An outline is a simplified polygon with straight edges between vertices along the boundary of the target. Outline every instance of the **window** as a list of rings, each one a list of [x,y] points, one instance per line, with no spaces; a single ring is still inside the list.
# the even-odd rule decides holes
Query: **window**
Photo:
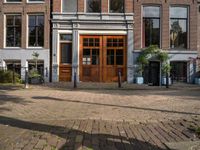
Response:
[[[44,2],[44,0],[28,0],[28,2]]]
[[[77,1],[75,0],[62,0],[62,12],[77,12]]]
[[[43,47],[44,45],[44,16],[42,15],[29,15],[29,44],[27,44],[31,47]]]
[[[6,47],[20,47],[21,45],[21,15],[7,15],[6,18]]]
[[[61,49],[61,64],[72,64],[72,35],[70,34],[62,34],[60,35]]]
[[[170,7],[170,47],[173,49],[187,49],[188,31],[187,33],[188,19],[188,11],[187,7],[178,7],[174,6],[176,7]]]
[[[21,2],[23,0],[6,0],[6,2]]]
[[[160,46],[160,7],[156,6],[144,6],[143,9],[143,40],[143,47],[147,47],[151,45],[156,45]]]
[[[86,12],[91,13],[100,13],[101,11],[101,0],[86,0]]]
[[[113,13],[124,13],[124,0],[110,0],[109,7],[110,7],[110,11],[108,12]]]

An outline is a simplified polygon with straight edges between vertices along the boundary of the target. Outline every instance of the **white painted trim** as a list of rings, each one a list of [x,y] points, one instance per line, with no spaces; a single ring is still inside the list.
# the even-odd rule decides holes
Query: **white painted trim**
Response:
[[[72,34],[72,30],[58,30],[58,33],[61,34]]]
[[[101,31],[97,30],[93,31],[83,30],[78,31],[79,34],[88,34],[95,35],[93,34],[98,35],[106,34],[109,35],[127,35],[127,31],[103,31],[99,30]]]

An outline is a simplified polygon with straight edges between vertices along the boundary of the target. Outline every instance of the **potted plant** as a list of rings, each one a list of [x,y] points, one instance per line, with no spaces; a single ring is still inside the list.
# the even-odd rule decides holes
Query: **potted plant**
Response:
[[[37,66],[38,63],[39,53],[35,52],[33,52],[32,57],[33,55],[33,59],[35,62],[35,66],[31,71],[30,69],[29,76],[29,82],[32,84],[39,84],[43,82],[43,78],[39,72],[38,71],[38,64]]]
[[[163,72],[162,80],[162,84],[165,85],[166,85],[167,89],[169,85],[171,85],[172,81],[171,83],[171,78],[169,76],[171,68],[170,64],[166,62],[162,65],[162,74]]]

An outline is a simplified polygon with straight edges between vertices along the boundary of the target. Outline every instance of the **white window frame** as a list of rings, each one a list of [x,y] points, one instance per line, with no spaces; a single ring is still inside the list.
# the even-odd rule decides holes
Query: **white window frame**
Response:
[[[16,2],[18,1],[14,2],[7,2],[7,0],[4,0],[3,3],[7,3],[11,4],[9,3],[14,4],[18,3],[21,4],[22,2],[24,0],[21,0],[21,2]]]
[[[36,13],[34,14],[27,14],[26,19],[27,20],[26,25],[27,23],[26,30],[27,34],[26,35],[26,48],[29,49],[43,49],[45,45],[45,23],[46,25],[45,21],[45,17],[46,17],[44,13]],[[39,46],[34,46],[36,47],[30,46],[29,45],[29,16],[30,16],[32,15],[36,16],[34,15],[43,15],[44,17],[44,36],[43,34],[44,38],[44,43],[43,47]]]
[[[7,31],[6,22],[7,24],[6,17],[8,15],[21,15],[21,28],[22,26],[22,14],[18,13],[14,14],[4,14],[3,18],[4,24],[4,36],[3,40],[4,40],[3,44],[3,48],[8,49],[6,48],[11,49],[20,49],[22,46],[22,28],[21,31],[21,47],[8,47],[6,42],[7,36]]]
[[[27,3],[31,3],[35,4],[40,3],[45,3],[45,0],[40,0],[34,1],[26,0]]]

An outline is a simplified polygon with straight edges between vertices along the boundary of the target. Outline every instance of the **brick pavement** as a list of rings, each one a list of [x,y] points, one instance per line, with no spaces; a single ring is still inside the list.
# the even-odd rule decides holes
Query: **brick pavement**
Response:
[[[72,89],[72,84],[62,84],[38,86],[32,86],[27,90],[16,87],[0,87],[0,150],[25,149],[51,150],[56,149],[62,150],[75,149],[134,149],[138,150],[153,149],[166,149],[165,142],[178,142],[194,140],[198,139],[195,135],[193,131],[188,130],[188,127],[194,126],[195,127],[200,126],[200,91],[200,87],[196,86],[190,86],[180,85],[171,87],[170,89],[124,84],[122,89],[117,89],[115,84],[79,84],[76,90]]]
[[[43,122],[43,121],[39,123],[35,122],[21,120],[2,116],[0,116],[0,122],[1,134],[5,134],[9,131],[14,133],[12,137],[0,137],[0,149],[5,150],[67,150],[90,149],[113,150],[117,149],[122,150],[163,150],[167,149],[165,143],[170,142],[174,142],[193,141],[198,140],[198,138],[194,131],[190,130],[199,126],[200,124],[200,117],[192,117],[187,119],[171,120],[166,122],[133,124],[129,122],[103,121],[105,120],[68,120]]]

